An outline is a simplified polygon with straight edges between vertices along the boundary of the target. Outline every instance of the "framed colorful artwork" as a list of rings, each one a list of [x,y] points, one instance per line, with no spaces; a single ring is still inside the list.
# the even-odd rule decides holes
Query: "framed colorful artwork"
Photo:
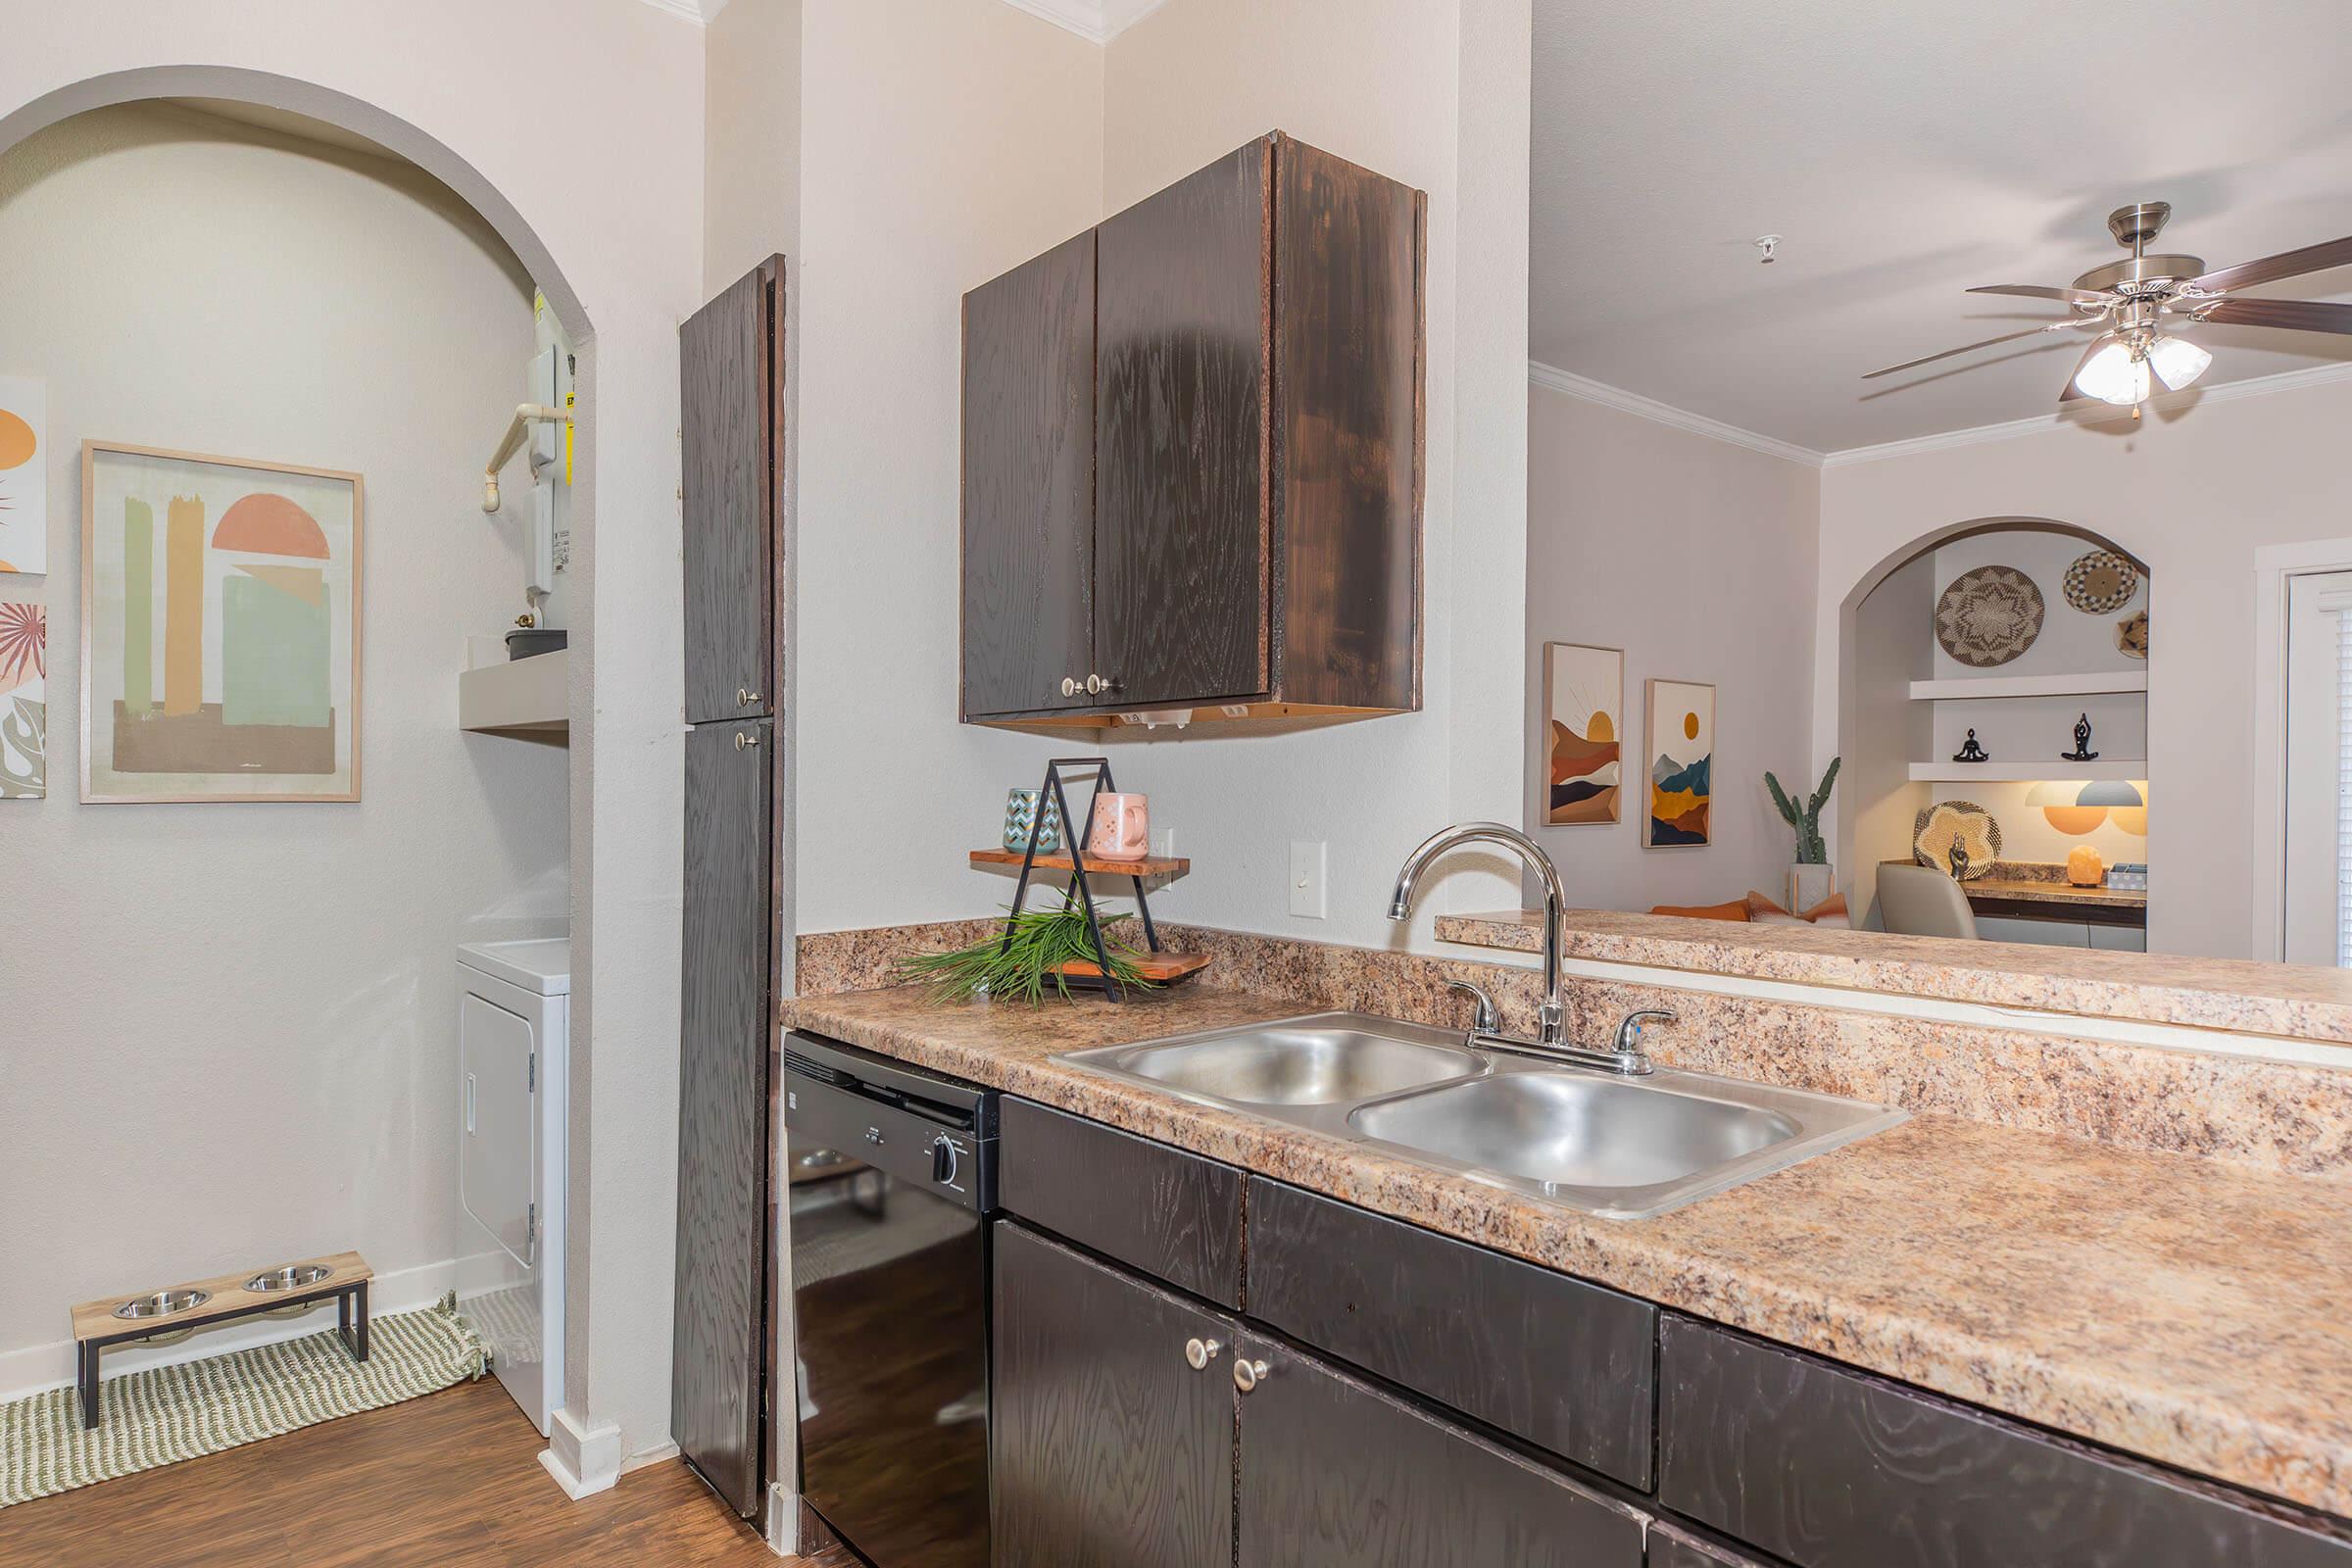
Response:
[[[46,755],[47,710],[45,700],[46,610],[43,604],[0,601],[0,799],[40,799],[46,795]]]
[[[47,541],[45,390],[42,381],[0,375],[0,573],[41,574],[47,572]]]
[[[1642,839],[1645,848],[1702,847],[1711,843],[1711,780],[1715,727],[1715,689],[1714,685],[1653,678],[1646,683],[1646,747],[1648,785]]]
[[[1544,822],[1548,825],[1606,825],[1621,822],[1621,802],[1624,651],[1563,642],[1544,644],[1544,752],[1547,763]]]
[[[360,799],[360,679],[363,481],[356,473],[89,441],[82,448],[82,802],[353,802]]]

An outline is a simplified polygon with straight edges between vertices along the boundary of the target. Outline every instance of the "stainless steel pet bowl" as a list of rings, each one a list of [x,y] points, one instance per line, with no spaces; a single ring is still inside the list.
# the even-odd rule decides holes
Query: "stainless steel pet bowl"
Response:
[[[202,1305],[211,1298],[209,1293],[202,1290],[179,1290],[160,1293],[126,1301],[115,1309],[114,1317],[129,1320],[146,1320],[170,1317]]]
[[[327,1279],[334,1271],[323,1263],[282,1267],[256,1275],[245,1283],[244,1290],[253,1293],[267,1293],[304,1289]]]

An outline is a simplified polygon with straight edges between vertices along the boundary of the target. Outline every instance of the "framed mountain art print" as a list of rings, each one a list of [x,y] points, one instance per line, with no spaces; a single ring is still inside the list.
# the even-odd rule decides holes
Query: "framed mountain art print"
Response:
[[[1704,847],[1712,842],[1711,781],[1715,728],[1715,689],[1714,685],[1654,678],[1647,682],[1646,748],[1647,784],[1642,838],[1644,848]]]
[[[82,453],[82,801],[87,802],[354,802],[360,798],[360,635],[363,481],[357,473],[86,441]]]

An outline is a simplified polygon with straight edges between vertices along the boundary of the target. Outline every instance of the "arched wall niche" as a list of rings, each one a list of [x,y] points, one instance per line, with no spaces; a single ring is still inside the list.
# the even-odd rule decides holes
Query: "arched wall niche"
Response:
[[[1908,683],[1915,671],[1888,669],[1883,657],[1887,621],[1920,613],[1918,643],[1925,656],[1928,619],[1939,584],[1927,584],[1924,605],[1873,604],[1873,597],[1900,574],[1918,574],[1943,547],[1990,533],[2034,532],[2061,535],[2091,549],[2112,550],[2136,565],[2153,595],[2153,575],[2144,558],[2128,543],[2074,521],[2031,514],[1992,514],[1955,521],[1917,535],[1859,573],[1838,605],[1837,754],[1848,760],[1838,786],[1832,855],[1857,925],[1874,918],[1877,862],[1891,854],[1900,828],[1929,791],[1909,781],[1905,759],[1932,756],[1932,705],[1908,700]]]

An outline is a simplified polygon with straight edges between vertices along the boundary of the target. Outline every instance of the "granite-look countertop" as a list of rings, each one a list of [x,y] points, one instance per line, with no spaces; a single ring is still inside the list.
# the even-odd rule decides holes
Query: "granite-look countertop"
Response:
[[[1436,1171],[1348,1142],[1110,1080],[1048,1059],[1067,1050],[1292,1015],[1298,1004],[1256,994],[1191,989],[1112,1003],[937,1004],[913,987],[802,999],[788,1005],[793,1025],[1035,1100],[1792,1346],[2101,1443],[2340,1515],[2352,1515],[2352,1339],[2342,1316],[2352,1294],[2352,1191],[2344,1186],[1930,1115],[1651,1220],[1609,1221]]]
[[[1720,921],[1581,909],[1565,913],[1564,954],[1580,958],[2114,1019],[2125,1019],[2352,1045],[2352,970],[2218,958],[1908,936],[1815,926]],[[1439,915],[1434,930],[1442,941],[1529,953],[1542,950],[1542,918],[1538,911]]]

